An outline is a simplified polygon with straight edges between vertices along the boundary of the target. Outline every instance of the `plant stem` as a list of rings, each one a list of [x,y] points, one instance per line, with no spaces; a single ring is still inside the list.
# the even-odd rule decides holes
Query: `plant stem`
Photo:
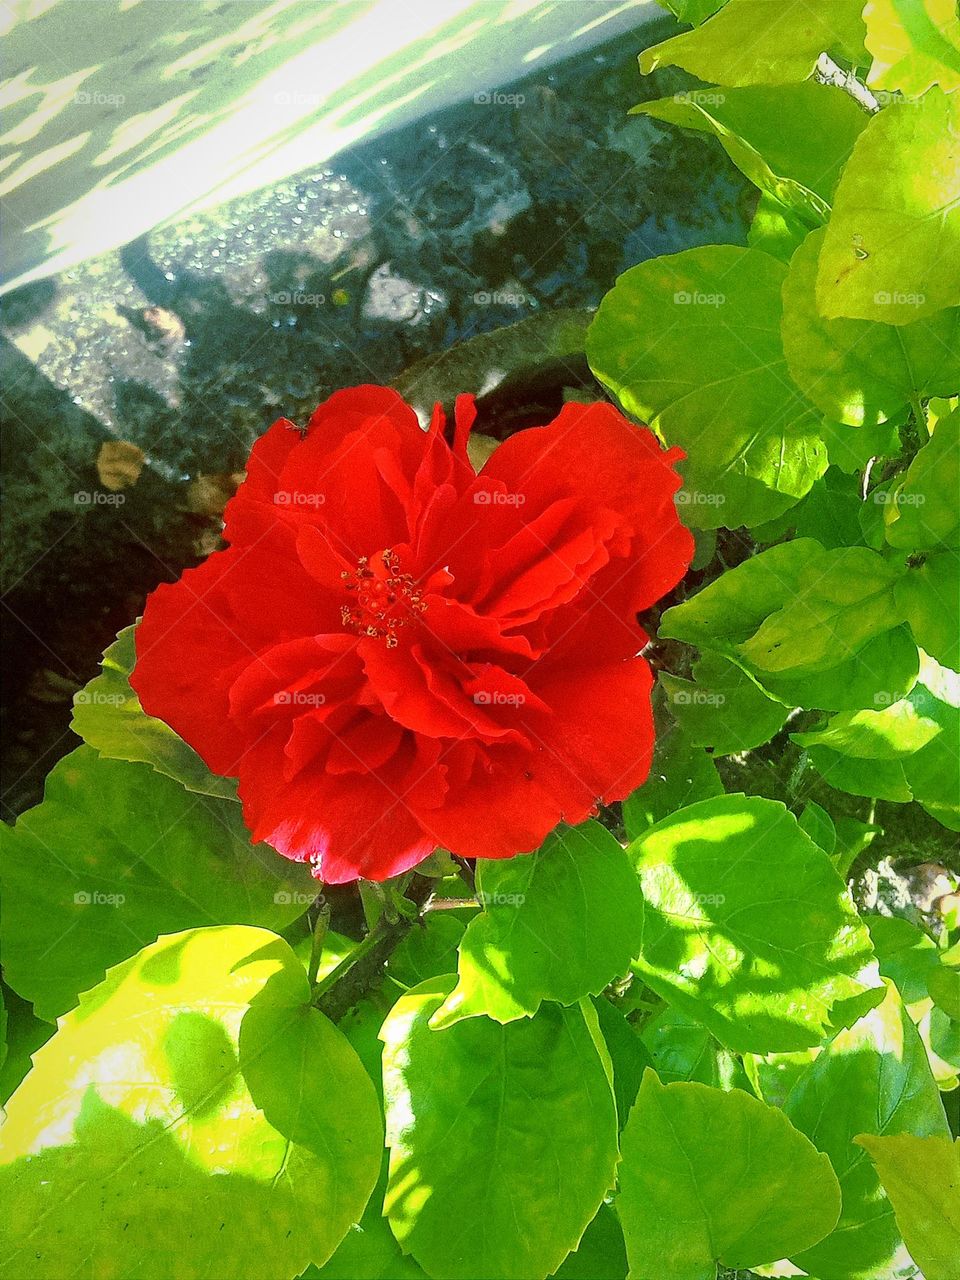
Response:
[[[309,983],[312,988],[316,979],[325,939],[329,925],[331,913],[330,905],[321,895],[320,906],[314,926],[310,956],[307,974]]]

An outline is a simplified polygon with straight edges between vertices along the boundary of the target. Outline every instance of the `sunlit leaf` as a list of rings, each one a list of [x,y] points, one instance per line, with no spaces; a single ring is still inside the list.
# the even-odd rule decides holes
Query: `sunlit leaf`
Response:
[[[486,1014],[502,1023],[533,1014],[545,999],[569,1005],[589,994],[596,995],[611,981],[626,972],[640,942],[642,898],[632,864],[620,844],[599,823],[589,822],[575,828],[560,827],[537,852],[503,860],[478,860],[477,895],[485,910],[468,925],[459,949],[459,982],[433,1019],[433,1027],[448,1026],[461,1019]]]
[[[829,1161],[780,1112],[740,1090],[725,1092],[696,1083],[661,1084],[652,1070],[647,1072],[625,1131],[617,1208],[624,1232],[632,1276],[662,1280],[714,1280],[718,1262],[734,1270],[771,1262],[816,1242],[834,1227],[840,1207],[840,1191]]]
[[[635,968],[643,980],[666,1001],[699,1021],[732,1050],[758,1052],[803,1049],[822,1040],[839,1003],[861,995],[877,980],[864,980],[873,955],[868,935],[849,901],[844,884],[826,853],[801,830],[795,818],[779,803],[757,797],[728,795],[697,803],[661,821],[631,845],[644,893],[643,940]]]
[[[868,117],[842,89],[807,80],[793,86],[692,89],[634,107],[632,112],[714,135],[734,163],[764,194],[802,218],[808,227],[817,226],[829,216],[829,203],[844,163]],[[810,147],[811,132],[817,133],[817,147]]]
[[[936,83],[947,93],[960,87],[960,19],[955,0],[913,0],[907,5],[901,0],[867,0],[863,13],[866,29],[865,44],[873,59],[866,82],[875,90],[896,90],[911,96],[920,95]]]
[[[921,100],[892,104],[875,115],[857,141],[838,186],[820,256],[817,280],[817,304],[827,318],[852,317],[904,326],[960,302],[960,99],[932,88]]]
[[[840,1184],[843,1200],[840,1218],[834,1231],[813,1248],[791,1257],[805,1272],[835,1280],[857,1280],[867,1274],[904,1274],[910,1263],[891,1209],[867,1154],[852,1144],[857,1135],[908,1132],[918,1135],[949,1135],[946,1117],[920,1038],[892,984],[883,1003],[847,1030],[840,1032],[825,1048],[800,1079],[787,1100],[785,1109],[790,1121],[830,1158]]]
[[[783,345],[790,374],[805,395],[832,420],[852,426],[871,426],[891,418],[922,397],[953,394],[960,388],[960,308],[951,308],[897,327],[868,320],[828,319],[819,314],[815,288],[818,259],[826,231],[813,230],[792,258],[783,291]]]
[[[729,0],[724,8],[701,26],[644,51],[640,57],[641,70],[647,74],[659,66],[679,66],[704,80],[729,85],[775,84],[806,80],[822,51],[861,66],[867,61],[863,44],[864,28],[860,13],[863,0],[799,0],[786,6],[779,0]]]
[[[782,288],[786,265],[761,251],[717,244],[649,260],[625,272],[604,299],[588,333],[587,350],[592,369],[633,414],[653,424],[667,442],[685,448],[684,487],[677,499],[686,523],[702,528],[752,526],[779,516],[805,494],[826,468],[825,450],[818,431],[818,415],[794,388],[787,372],[780,333]]]
[[[5,1271],[29,1279],[76,1273],[80,1261],[90,1275],[154,1277],[220,1275],[293,1278],[309,1263],[323,1263],[361,1213],[376,1180],[382,1152],[382,1124],[374,1088],[341,1032],[310,1006],[306,974],[285,942],[266,931],[245,926],[195,930],[162,939],[117,968],[60,1021],[56,1035],[37,1053],[33,1070],[8,1104],[0,1169],[6,1218]]]
[[[960,1141],[941,1136],[917,1136],[906,1134],[878,1136],[865,1134],[855,1139],[866,1149],[876,1166],[880,1179],[894,1209],[897,1223],[912,1257],[922,1269],[926,1280],[954,1280],[960,1272]]]

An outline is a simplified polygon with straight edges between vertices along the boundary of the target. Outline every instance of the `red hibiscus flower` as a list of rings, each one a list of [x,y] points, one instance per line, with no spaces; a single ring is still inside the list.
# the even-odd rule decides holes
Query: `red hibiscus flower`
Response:
[[[397,876],[442,846],[460,855],[499,858],[534,849],[559,821],[580,822],[601,802],[623,798],[646,779],[652,751],[651,671],[639,653],[647,639],[636,617],[679,581],[692,558],[693,539],[677,518],[672,497],[680,483],[672,465],[679,456],[605,404],[567,405],[552,424],[513,435],[476,475],[465,452],[474,410],[467,396],[457,402],[455,444],[448,445],[439,406],[427,432],[394,391],[369,385],[336,393],[316,410],[305,433],[281,419],[254,445],[245,481],[226,509],[227,548],[151,595],[137,633],[137,662],[132,682],[147,713],[164,719],[220,775],[235,776],[251,834],[293,860],[307,860],[326,883]]]

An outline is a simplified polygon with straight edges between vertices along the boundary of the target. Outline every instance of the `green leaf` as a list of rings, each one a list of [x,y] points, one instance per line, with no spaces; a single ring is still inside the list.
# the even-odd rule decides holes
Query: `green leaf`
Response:
[[[641,114],[715,136],[735,165],[767,196],[802,219],[808,227],[820,225],[829,215],[829,204],[843,165],[868,117],[843,90],[811,80],[789,86],[691,89],[632,108],[632,114]],[[810,141],[815,134],[818,144],[812,148]]]
[[[703,80],[729,85],[781,84],[808,79],[822,51],[861,66],[867,61],[863,44],[864,28],[860,13],[863,0],[802,0],[786,6],[778,0],[728,0],[726,7],[696,30],[684,33],[644,51],[640,56],[641,71],[646,74],[661,66],[680,66]]]
[[[896,425],[890,421],[868,427],[852,428],[843,424],[826,421],[821,424],[821,434],[825,442],[831,467],[836,467],[849,474],[864,470],[871,458],[893,456],[898,452],[900,447]]]
[[[632,1276],[662,1280],[714,1280],[718,1262],[734,1270],[772,1262],[820,1240],[836,1224],[841,1194],[829,1161],[776,1110],[740,1090],[725,1092],[696,1083],[661,1084],[652,1070],[647,1072],[623,1137],[618,1212],[623,1228]]]
[[[625,1124],[630,1110],[635,1100],[645,1069],[651,1065],[651,1058],[644,1043],[637,1032],[610,1000],[603,997],[594,997],[592,1002],[596,1011],[599,1027],[610,1056],[613,1072],[613,1084],[620,1129]]]
[[[829,855],[833,855],[837,842],[837,835],[836,828],[828,812],[814,802],[810,801],[806,803],[798,819],[799,826],[821,848]]]
[[[933,88],[919,101],[895,103],[873,117],[855,145],[836,192],[832,214],[821,251],[817,280],[817,304],[826,318],[851,317],[903,326],[960,302],[960,100]]]
[[[816,293],[817,264],[826,233],[824,229],[813,230],[792,258],[783,291],[782,342],[790,374],[805,396],[830,418],[853,427],[872,426],[892,418],[922,397],[954,394],[960,386],[960,309],[952,308],[896,327],[871,320],[825,318],[818,311]]]
[[[928,998],[927,981],[929,971],[937,965],[939,952],[934,941],[915,925],[901,918],[866,914],[863,919],[868,928],[875,948],[881,975],[894,982],[906,1005],[911,1006]]]
[[[762,191],[760,199],[748,232],[747,241],[749,246],[769,254],[788,263],[796,249],[808,233],[809,227],[798,215]]]
[[[236,799],[236,779],[215,776],[200,757],[163,721],[146,715],[128,681],[136,660],[135,625],[123,629],[102,656],[102,672],[75,696],[71,729],[106,758],[147,763],[158,772],[174,779],[191,791],[207,795]]]
[[[269,932],[244,926],[196,930],[163,938],[117,968],[60,1021],[57,1034],[37,1053],[33,1070],[8,1104],[1,1170],[8,1232],[3,1269],[26,1279],[76,1273],[79,1265],[90,1275],[132,1275],[167,1280],[172,1274],[292,1277],[327,1258],[362,1211],[377,1178],[382,1148],[382,1127],[374,1088],[340,1032],[310,1005],[307,977],[287,944]]]
[[[794,537],[809,537],[817,540],[826,550],[844,546],[860,546],[863,540],[859,517],[863,503],[858,479],[831,465],[800,502],[777,520],[753,531],[755,539],[762,542],[779,541],[789,533]]]
[[[939,421],[931,438],[913,458],[900,485],[893,490],[884,510],[886,540],[893,546],[905,550],[936,549],[945,543],[957,547],[960,527],[960,510],[956,498],[960,485],[960,408]]]
[[[680,1009],[668,1006],[647,1020],[643,1027],[641,1040],[648,1050],[658,1077],[665,1083],[680,1081],[695,1081],[725,1090],[736,1088],[749,1089],[749,1083],[738,1058],[718,1042],[705,1026]]]
[[[765,743],[779,731],[790,713],[790,708],[769,698],[744,671],[722,656],[708,652],[693,668],[693,682],[661,672],[660,682],[667,695],[672,712],[691,742],[697,747],[712,747],[716,757],[742,752]]]
[[[895,1219],[867,1153],[851,1145],[859,1133],[908,1132],[919,1135],[947,1135],[949,1130],[940,1097],[919,1036],[892,984],[883,1002],[849,1029],[839,1033],[823,1050],[790,1093],[785,1110],[792,1123],[829,1157],[841,1186],[843,1204],[836,1230],[811,1249],[792,1256],[793,1262],[811,1275],[826,1276],[834,1280],[856,1280],[865,1275],[906,1275],[911,1267]]]
[[[623,1236],[616,1214],[609,1204],[604,1203],[586,1231],[576,1251],[570,1254],[555,1274],[558,1280],[627,1280],[627,1261]]]
[[[446,911],[431,911],[406,934],[387,961],[387,975],[404,988],[410,989],[431,978],[451,973],[457,967],[457,950],[463,938],[465,924]]]
[[[251,846],[236,803],[193,793],[147,766],[102,758],[90,746],[82,746],[58,763],[47,778],[44,802],[21,816],[14,829],[0,830],[0,874],[3,886],[2,943],[7,981],[34,1003],[39,1016],[51,1019],[75,1005],[78,994],[100,980],[106,970],[161,934],[201,925],[257,924],[280,929],[303,914],[319,889],[306,868],[283,859],[268,845]]]
[[[678,728],[657,733],[649,779],[623,802],[623,818],[627,839],[632,840],[661,819],[695,801],[724,793],[714,762],[703,750],[693,747]]]
[[[603,300],[587,335],[587,354],[596,376],[614,391],[629,412],[652,424],[667,442],[685,448],[684,488],[677,497],[685,522],[700,528],[753,526],[778,516],[804,495],[826,468],[826,455],[818,430],[818,416],[788,380],[780,333],[781,293],[786,265],[761,251],[717,244],[648,260],[624,273]]]
[[[746,660],[742,645],[753,637],[766,619],[794,603],[806,583],[817,582],[821,569],[836,571],[846,553],[827,551],[813,539],[801,538],[772,547],[726,572],[686,602],[663,613],[658,634],[719,652],[743,666],[768,694],[790,707],[802,706],[836,710],[882,705],[898,699],[913,687],[919,668],[917,650],[906,627],[895,628],[868,641],[858,653],[844,659],[840,642],[836,643],[836,664],[821,671],[779,673],[750,666]]]
[[[459,983],[432,1020],[433,1027],[449,1026],[462,1019],[485,1014],[503,1023],[534,1014],[545,999],[569,1006],[587,995],[598,995],[609,982],[627,972],[640,941],[642,898],[632,864],[615,838],[595,821],[574,828],[560,827],[537,852],[503,860],[477,860],[477,895],[485,910],[468,925],[459,949]]]
[[[927,980],[928,991],[935,1004],[939,1008],[950,1018],[960,1022],[960,944],[952,947],[940,957],[940,963],[929,972]]]
[[[865,45],[873,60],[866,83],[876,91],[898,90],[908,96],[920,96],[936,83],[947,93],[960,87],[960,21],[955,0],[912,0],[908,5],[901,0],[868,0],[863,13],[866,29]]]
[[[792,740],[805,747],[821,745],[846,756],[873,761],[902,759],[911,755],[932,740],[940,731],[940,726],[933,721],[920,716],[910,700],[904,700],[882,710],[875,711],[865,710],[842,713],[832,717],[825,728],[817,731],[791,734]]]
[[[903,803],[915,798],[936,819],[953,830],[960,830],[960,801],[957,796],[956,763],[960,750],[960,678],[926,658],[919,681],[907,699],[881,711],[864,711],[832,717],[825,729],[793,737],[808,752],[811,762],[832,786],[851,794]]]
[[[508,402],[522,388],[528,391],[531,385],[547,380],[553,388],[560,381],[574,385],[586,382],[589,377],[584,358],[584,340],[590,313],[561,307],[479,335],[412,364],[391,383],[424,422],[429,422],[436,401],[452,411],[457,394],[472,393],[484,401]]]
[[[921,1268],[926,1280],[955,1280],[960,1273],[960,1141],[941,1136],[916,1136],[909,1134],[878,1136],[865,1134],[855,1140],[868,1151],[876,1166],[878,1174],[895,1212],[897,1223],[913,1259]]]
[[[904,571],[867,547],[846,547],[827,551],[798,574],[795,591],[783,606],[766,617],[755,633],[739,646],[739,652],[750,665],[763,671],[797,676],[832,667],[856,654],[867,642],[904,621],[895,604],[894,586]]]
[[[940,663],[954,670],[960,669],[960,638],[956,618],[956,608],[960,593],[960,557],[952,550],[930,553],[920,565],[908,565],[907,573],[895,586],[896,604],[905,615],[917,644]]]
[[[516,1280],[547,1276],[575,1248],[614,1180],[617,1160],[617,1119],[609,1062],[591,1004],[576,1007],[542,1006],[535,1017],[504,1025],[483,1017],[466,1019],[437,1032],[428,1024],[453,985],[449,977],[424,984],[399,999],[382,1030],[390,1171],[386,1208],[396,1237],[430,1274],[456,1280],[490,1275]]]
[[[868,990],[862,979],[873,957],[869,939],[828,856],[801,830],[794,817],[778,802],[741,795],[729,795],[700,802],[660,822],[631,845],[644,893],[643,940],[635,966],[642,979],[666,1001],[696,1019],[732,1050],[759,1052],[801,1049],[819,1043],[829,1026],[835,1005]]]
[[[680,22],[694,26],[699,25],[724,5],[728,0],[657,0],[661,5],[671,11]]]

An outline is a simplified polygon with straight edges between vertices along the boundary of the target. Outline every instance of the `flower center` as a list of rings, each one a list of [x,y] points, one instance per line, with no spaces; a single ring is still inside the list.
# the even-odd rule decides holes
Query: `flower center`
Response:
[[[353,604],[342,605],[341,612],[343,625],[364,636],[384,638],[388,649],[398,646],[397,630],[411,622],[416,614],[424,613],[426,607],[418,585],[410,574],[400,572],[400,560],[395,550],[387,549],[376,554],[371,561],[367,556],[360,557],[355,573],[341,572],[345,589],[356,597]]]

